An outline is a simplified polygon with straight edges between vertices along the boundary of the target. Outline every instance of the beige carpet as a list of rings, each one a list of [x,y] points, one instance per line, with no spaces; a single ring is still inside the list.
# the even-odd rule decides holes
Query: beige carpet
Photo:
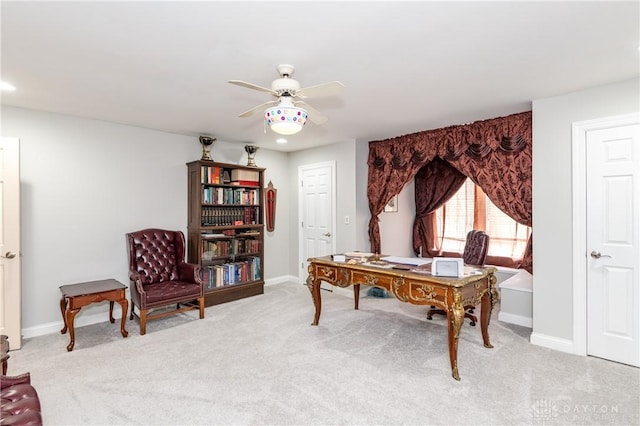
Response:
[[[26,340],[22,350],[10,352],[9,374],[32,372],[32,382],[40,393],[45,425],[133,424],[304,425],[541,424],[639,424],[640,369],[589,357],[577,357],[528,344],[529,329],[498,322],[495,310],[489,331],[494,349],[483,348],[479,327],[463,326],[459,346],[460,383],[451,378],[444,317],[425,320],[426,308],[404,304],[392,298],[362,297],[359,311],[354,310],[350,298],[323,291],[323,310],[319,327],[310,326],[314,314],[310,293],[304,285],[289,283],[266,287],[264,295],[207,308],[205,320],[198,320],[195,312],[149,322],[147,335],[140,337],[138,322],[126,322],[130,337],[122,339],[118,324],[102,323],[77,329],[75,351],[67,353],[68,335],[53,334]]]

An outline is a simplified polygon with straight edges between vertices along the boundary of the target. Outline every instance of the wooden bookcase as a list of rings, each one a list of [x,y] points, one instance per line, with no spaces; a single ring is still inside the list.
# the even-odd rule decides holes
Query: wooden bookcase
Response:
[[[264,168],[252,167],[200,160],[187,163],[188,173],[188,262],[200,264],[205,290],[205,305],[210,306],[264,293],[264,213],[263,208],[264,192]]]

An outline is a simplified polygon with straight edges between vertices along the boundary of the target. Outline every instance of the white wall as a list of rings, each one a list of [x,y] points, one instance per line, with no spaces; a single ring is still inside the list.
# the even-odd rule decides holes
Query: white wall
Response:
[[[266,279],[285,279],[292,275],[288,258],[297,255],[297,246],[290,246],[290,227],[291,217],[290,212],[291,194],[295,187],[289,187],[289,177],[288,154],[276,151],[264,149],[259,149],[254,159],[258,167],[266,167],[265,174],[265,188],[270,181],[277,190],[277,197],[275,221],[275,226],[273,232],[267,232],[265,226],[265,259],[263,267]],[[246,164],[246,153],[244,159],[237,163]]]
[[[533,101],[533,256],[534,262],[533,285],[533,329],[532,342],[551,347],[571,349],[573,326],[572,252],[573,248],[572,221],[572,193],[571,124],[575,122],[636,112],[640,110],[640,86],[638,78],[550,98]]]
[[[356,152],[355,177],[355,191],[356,209],[354,226],[355,236],[355,250],[369,252],[371,248],[371,244],[369,239],[368,230],[370,215],[367,192],[368,184],[368,167],[369,145],[369,141],[357,141],[355,145]]]
[[[141,128],[12,107],[2,106],[2,136],[20,138],[22,213],[22,319],[23,331],[61,322],[59,285],[108,278],[115,278],[128,285],[125,233],[147,227],[156,227],[186,231],[187,215],[187,174],[186,163],[201,158],[201,148],[197,137],[172,134]],[[265,279],[288,274],[289,238],[287,154],[261,149],[256,156],[257,165],[266,168],[266,178],[278,183],[279,198],[276,231],[265,236]],[[247,160],[244,145],[217,141],[211,153],[216,161],[245,164]],[[106,310],[103,304],[84,308],[77,318]]]
[[[398,212],[382,212],[379,216],[381,251],[382,254],[406,257],[414,257],[412,244],[413,226],[415,215],[415,186],[413,179],[406,184],[398,195]]]

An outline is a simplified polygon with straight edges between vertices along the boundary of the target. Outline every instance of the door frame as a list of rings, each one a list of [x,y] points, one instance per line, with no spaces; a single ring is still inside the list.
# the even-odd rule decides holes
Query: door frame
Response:
[[[336,189],[336,160],[303,165],[298,166],[298,177],[297,181],[298,191],[298,218],[297,222],[298,226],[298,260],[297,265],[303,265],[306,260],[304,257],[302,223],[304,212],[304,200],[302,183],[303,171],[323,167],[328,167],[332,170],[330,171],[331,179],[331,201],[332,205],[331,218],[331,223],[333,234],[331,242],[332,248],[332,252],[336,252],[336,235],[335,235],[337,224],[337,209],[336,202],[337,198]],[[297,266],[299,283],[306,283],[306,271],[304,271],[302,266]]]
[[[14,208],[6,208],[1,218],[4,235],[3,243],[9,243],[9,247],[1,246],[3,257],[5,252],[11,250],[18,255],[8,262],[3,258],[3,284],[0,289],[2,307],[0,311],[2,318],[0,322],[0,332],[9,336],[11,350],[16,350],[22,348],[22,277],[21,270],[22,266],[21,229],[21,194],[20,157],[20,139],[16,137],[1,137],[3,149],[11,154],[6,157],[17,162],[10,165],[16,179],[17,188],[15,193],[9,193],[3,190],[2,203],[13,204]],[[7,176],[0,176],[4,180]],[[13,220],[17,222],[7,223]]]
[[[573,354],[587,356],[587,350],[587,254],[586,231],[587,224],[586,193],[587,170],[586,165],[586,142],[587,132],[597,130],[636,124],[640,124],[640,112],[576,122],[572,123],[572,218],[573,250],[572,254],[573,318]]]

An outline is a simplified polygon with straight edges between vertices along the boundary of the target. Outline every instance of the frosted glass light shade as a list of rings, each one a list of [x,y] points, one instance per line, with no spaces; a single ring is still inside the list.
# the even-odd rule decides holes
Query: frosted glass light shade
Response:
[[[277,106],[265,110],[265,124],[271,128],[275,132],[284,135],[291,135],[301,131],[307,120],[308,115],[306,110],[293,106]]]

